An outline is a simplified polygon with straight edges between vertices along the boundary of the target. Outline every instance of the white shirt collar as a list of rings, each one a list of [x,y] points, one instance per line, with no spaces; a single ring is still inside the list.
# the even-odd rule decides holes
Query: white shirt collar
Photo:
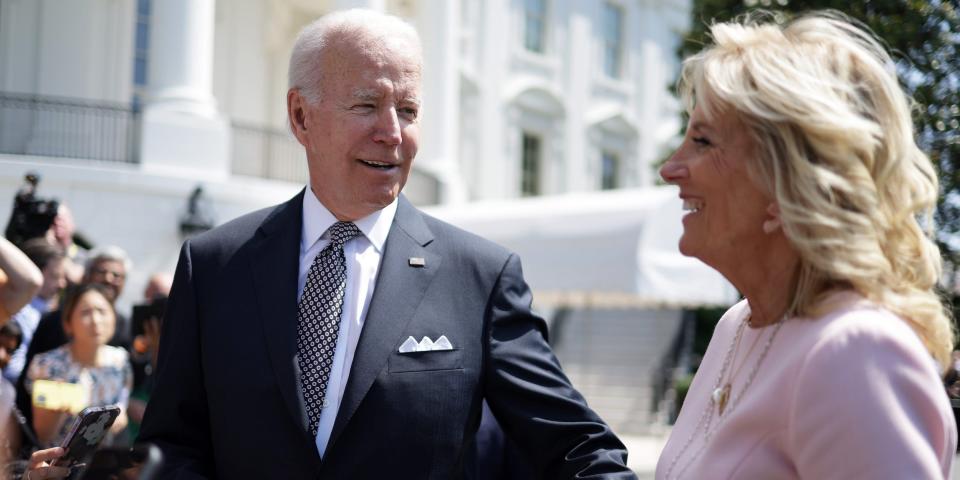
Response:
[[[308,184],[303,197],[302,221],[301,252],[305,252],[316,243],[331,226],[339,220],[316,198]],[[376,249],[381,254],[398,206],[398,199],[395,198],[393,202],[385,207],[367,216],[353,222]]]

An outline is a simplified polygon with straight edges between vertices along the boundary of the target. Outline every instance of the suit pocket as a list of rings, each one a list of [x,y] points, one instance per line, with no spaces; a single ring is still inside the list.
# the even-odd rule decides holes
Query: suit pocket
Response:
[[[398,353],[392,354],[388,362],[388,373],[419,372],[423,372],[449,370],[462,370],[463,366],[462,361],[462,349],[455,349],[453,350],[431,351],[424,352]]]

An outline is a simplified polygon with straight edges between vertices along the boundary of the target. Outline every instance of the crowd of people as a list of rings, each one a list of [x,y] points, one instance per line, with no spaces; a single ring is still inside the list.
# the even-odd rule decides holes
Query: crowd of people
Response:
[[[504,431],[523,459],[521,478],[637,478],[628,468],[626,447],[566,378],[547,341],[546,323],[531,310],[531,296],[516,254],[421,213],[400,194],[418,149],[422,51],[418,33],[401,19],[369,10],[332,13],[304,28],[292,49],[287,107],[291,130],[306,151],[309,175],[304,190],[285,203],[244,216],[185,243],[174,278],[154,276],[144,298],[153,305],[171,293],[166,318],[155,309],[141,325],[114,309],[132,264],[118,247],[95,248],[82,256],[66,241],[74,224],[61,204],[44,227],[0,243],[0,360],[4,365],[0,410],[6,431],[5,461],[20,459],[29,479],[64,477],[66,470],[50,464],[79,406],[116,405],[121,409],[106,442],[151,441],[164,454],[163,476],[198,478],[505,478],[477,472],[502,462],[501,442],[481,434]],[[686,213],[679,249],[720,271],[745,297],[721,318],[656,469],[659,478],[946,478],[952,468],[958,437],[942,376],[953,366],[954,324],[936,290],[942,263],[929,226],[938,191],[933,165],[914,140],[908,97],[898,83],[893,60],[869,30],[837,12],[817,12],[782,23],[760,16],[712,26],[714,44],[684,62],[679,88],[690,118],[682,146],[659,170],[664,181],[678,186]],[[38,393],[52,382],[81,399],[63,403]]]
[[[162,309],[143,308],[148,315],[134,323],[129,315],[116,310],[116,302],[123,291],[133,265],[124,250],[116,246],[84,248],[74,243],[75,227],[70,211],[65,205],[51,200],[47,205],[55,207],[55,214],[45,215],[30,206],[42,202],[35,199],[24,200],[22,190],[18,195],[5,238],[0,238],[0,383],[0,478],[17,478],[29,465],[31,455],[38,451],[45,457],[61,443],[83,408],[116,405],[122,410],[104,439],[104,445],[130,446],[135,440],[152,380]],[[163,305],[172,281],[169,274],[158,273],[149,278],[142,302],[144,306]]]

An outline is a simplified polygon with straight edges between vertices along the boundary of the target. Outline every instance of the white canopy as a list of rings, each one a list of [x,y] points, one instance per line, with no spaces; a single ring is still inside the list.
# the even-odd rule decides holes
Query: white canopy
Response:
[[[431,207],[423,209],[429,214],[501,244],[521,255],[526,280],[534,291],[535,302],[542,307],[572,306],[666,308],[714,305],[729,305],[736,301],[736,291],[722,276],[698,260],[680,255],[677,246],[682,230],[680,201],[675,187],[664,186],[630,190],[581,193]]]

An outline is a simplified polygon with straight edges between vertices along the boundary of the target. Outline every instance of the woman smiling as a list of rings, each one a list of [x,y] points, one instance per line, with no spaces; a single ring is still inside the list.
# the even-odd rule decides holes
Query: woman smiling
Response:
[[[691,118],[682,146],[661,169],[661,177],[679,187],[685,210],[680,251],[698,258],[722,273],[746,297],[721,318],[657,467],[657,478],[941,478],[949,474],[958,436],[939,376],[948,365],[954,337],[951,323],[934,289],[941,272],[940,256],[929,231],[938,189],[933,164],[915,144],[908,99],[897,82],[893,61],[871,32],[834,12],[809,14],[781,26],[758,17],[712,26],[714,45],[685,61],[679,87]]]

